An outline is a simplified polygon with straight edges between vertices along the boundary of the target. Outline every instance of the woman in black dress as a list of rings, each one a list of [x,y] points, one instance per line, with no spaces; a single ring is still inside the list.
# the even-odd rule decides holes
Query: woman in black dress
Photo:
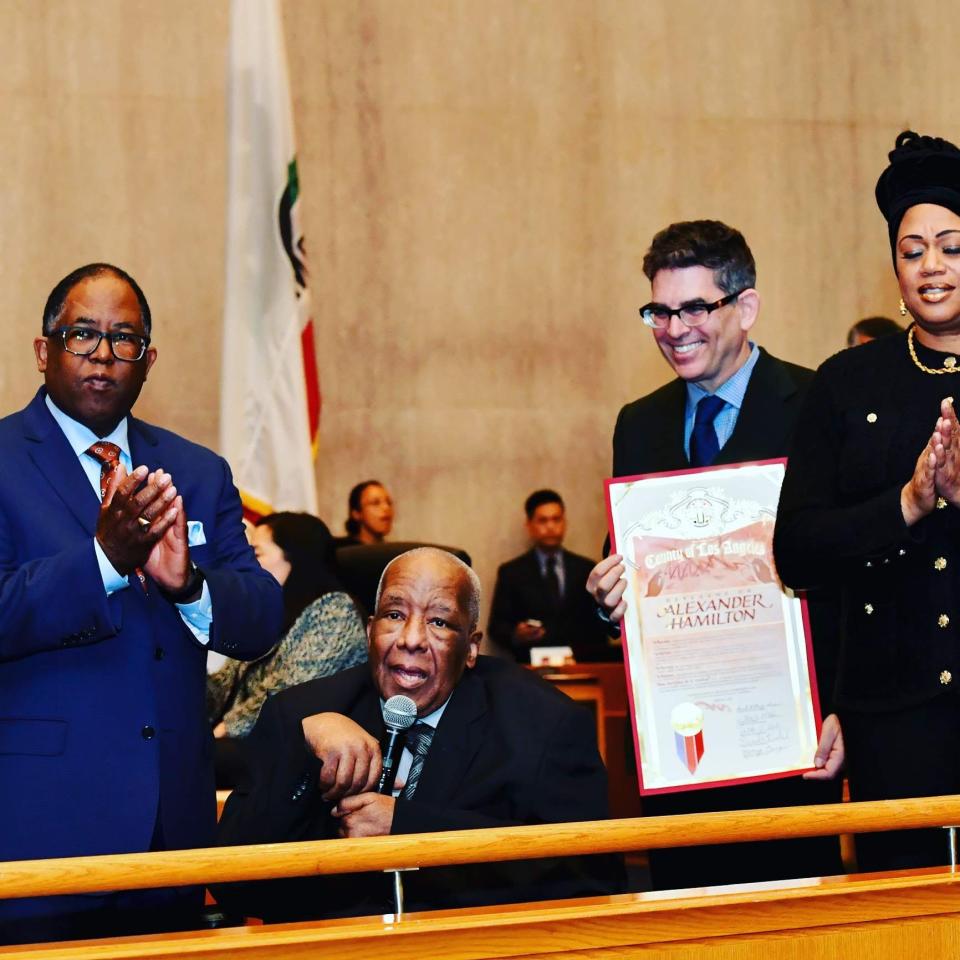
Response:
[[[876,187],[877,202],[887,221],[893,259],[902,297],[902,311],[913,317],[908,331],[836,354],[821,366],[810,389],[789,460],[775,534],[776,562],[783,581],[796,589],[835,583],[842,593],[841,642],[836,697],[842,735],[833,748],[845,751],[852,799],[867,800],[960,793],[960,698],[960,439],[953,399],[960,387],[960,255],[960,151],[950,142],[902,132]],[[944,831],[929,830],[866,835],[856,839],[859,870],[897,869],[945,862],[948,854]]]

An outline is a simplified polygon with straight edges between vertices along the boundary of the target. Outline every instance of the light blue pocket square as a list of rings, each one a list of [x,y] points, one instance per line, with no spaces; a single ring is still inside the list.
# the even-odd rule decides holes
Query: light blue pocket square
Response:
[[[206,538],[202,521],[187,521],[188,547],[194,547],[206,544]]]

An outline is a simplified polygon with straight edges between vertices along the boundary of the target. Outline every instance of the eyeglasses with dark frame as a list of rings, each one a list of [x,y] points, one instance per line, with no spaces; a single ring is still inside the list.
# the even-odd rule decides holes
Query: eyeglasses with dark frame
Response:
[[[48,337],[59,336],[66,351],[78,356],[90,356],[98,350],[101,342],[105,337],[108,341],[113,357],[123,362],[135,362],[143,358],[151,338],[125,332],[103,332],[89,327],[75,326],[67,326],[54,331]]]
[[[733,302],[749,288],[744,288],[711,303],[707,303],[700,300],[690,301],[673,310],[662,304],[650,303],[640,308],[640,315],[645,325],[652,328],[662,329],[668,326],[672,317],[676,315],[686,327],[695,327],[704,323],[712,312]]]

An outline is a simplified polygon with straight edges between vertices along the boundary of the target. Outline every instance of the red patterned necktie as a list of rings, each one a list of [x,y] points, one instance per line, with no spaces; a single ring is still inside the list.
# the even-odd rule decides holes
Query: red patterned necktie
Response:
[[[120,449],[117,445],[110,442],[98,441],[85,452],[101,463],[100,490],[101,501],[105,498],[111,477],[120,464]],[[147,592],[146,579],[142,569],[136,567],[135,572],[145,593]]]

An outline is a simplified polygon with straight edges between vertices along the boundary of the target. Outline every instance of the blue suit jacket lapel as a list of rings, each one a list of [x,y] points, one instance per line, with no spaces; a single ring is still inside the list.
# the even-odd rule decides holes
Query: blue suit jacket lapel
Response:
[[[29,456],[39,471],[68,509],[90,536],[94,536],[99,513],[99,500],[70,444],[46,407],[42,388],[24,411],[24,436],[28,443]]]
[[[128,438],[131,450],[131,457],[133,468],[143,465],[147,466],[148,471],[153,471],[162,466],[157,435],[147,424],[129,415],[128,422]],[[177,480],[174,476],[174,485]]]
[[[41,473],[66,506],[91,537],[95,534],[99,511],[99,500],[71,446],[50,413],[44,400],[45,392],[41,388],[24,412],[24,435],[29,444],[29,455]],[[157,435],[147,425],[131,416],[129,420],[128,431],[133,467],[143,464],[151,471],[160,467]]]

